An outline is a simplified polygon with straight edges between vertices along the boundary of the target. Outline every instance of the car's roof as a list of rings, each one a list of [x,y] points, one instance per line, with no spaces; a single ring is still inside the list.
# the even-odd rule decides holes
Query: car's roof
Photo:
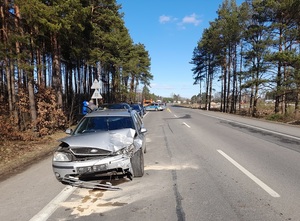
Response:
[[[130,104],[131,107],[141,107],[140,104]]]
[[[87,114],[85,117],[89,117],[106,116],[130,116],[133,112],[134,114],[134,110],[122,109],[99,109]]]
[[[130,105],[127,103],[122,102],[120,103],[105,103],[99,106],[102,107],[112,109],[130,109]]]

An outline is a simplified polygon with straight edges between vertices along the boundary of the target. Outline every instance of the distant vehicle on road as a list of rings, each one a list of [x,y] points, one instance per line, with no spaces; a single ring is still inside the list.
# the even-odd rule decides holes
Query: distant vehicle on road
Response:
[[[163,108],[161,109],[165,109],[166,108],[166,104],[164,103],[159,103],[159,106]]]
[[[163,111],[163,108],[157,103],[153,103],[145,107],[145,110],[148,111]]]
[[[148,99],[144,99],[143,102],[144,107],[149,105],[153,103],[154,101],[151,99],[146,100]]]

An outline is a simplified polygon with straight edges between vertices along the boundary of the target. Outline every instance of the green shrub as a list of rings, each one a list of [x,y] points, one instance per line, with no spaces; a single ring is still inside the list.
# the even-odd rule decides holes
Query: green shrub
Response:
[[[280,122],[284,121],[285,117],[284,115],[277,113],[273,113],[275,114],[271,114],[266,117],[266,120],[275,121],[282,121]]]

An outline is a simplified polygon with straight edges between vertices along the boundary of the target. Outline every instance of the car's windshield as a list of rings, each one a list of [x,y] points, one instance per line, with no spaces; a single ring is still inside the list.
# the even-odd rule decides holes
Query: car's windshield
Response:
[[[133,122],[131,117],[117,116],[100,116],[98,117],[87,117],[83,119],[77,127],[74,132],[74,134],[89,133],[89,132],[104,131],[114,130],[126,128],[130,128],[135,129],[134,126]]]

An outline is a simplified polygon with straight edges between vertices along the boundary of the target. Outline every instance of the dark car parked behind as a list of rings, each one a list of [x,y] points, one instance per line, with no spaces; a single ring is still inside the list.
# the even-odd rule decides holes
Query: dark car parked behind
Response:
[[[139,114],[142,118],[144,114],[144,109],[141,104],[137,103],[132,103],[134,104],[130,104],[131,108],[139,113]]]
[[[131,109],[129,104],[127,103],[107,103],[100,105],[100,107],[98,108],[103,109],[129,109],[127,110]]]

